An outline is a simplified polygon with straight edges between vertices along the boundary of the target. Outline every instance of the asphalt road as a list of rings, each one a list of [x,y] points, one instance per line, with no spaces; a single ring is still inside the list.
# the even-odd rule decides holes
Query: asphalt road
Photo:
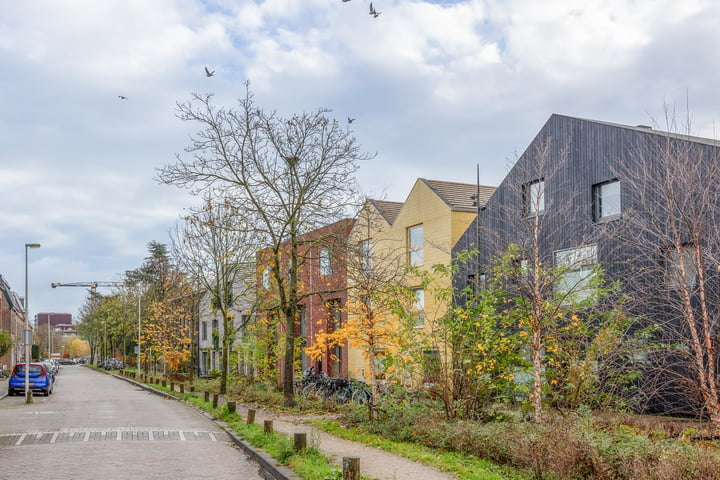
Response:
[[[86,478],[107,480],[140,478],[181,480],[188,479],[224,479],[261,480],[257,465],[230,443],[226,434],[207,418],[183,404],[151,394],[129,383],[81,366],[63,366],[52,395],[48,397],[35,396],[33,404],[26,404],[23,397],[6,397],[0,401],[0,479]]]

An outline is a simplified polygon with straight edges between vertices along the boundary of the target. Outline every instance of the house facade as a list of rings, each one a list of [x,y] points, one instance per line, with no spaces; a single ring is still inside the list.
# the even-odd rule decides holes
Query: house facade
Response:
[[[299,240],[298,251],[298,317],[295,323],[295,336],[299,339],[300,369],[305,370],[311,367],[315,373],[323,373],[335,377],[348,377],[348,357],[347,344],[341,344],[325,349],[314,359],[305,353],[305,348],[314,346],[318,333],[331,333],[346,322],[347,282],[345,253],[349,234],[354,223],[354,219],[344,219],[304,234]],[[274,310],[277,306],[278,286],[271,274],[272,250],[268,248],[257,253],[257,283],[259,314],[266,325],[272,325],[264,334],[274,336],[268,343],[277,346],[284,337],[283,326],[278,324]],[[281,275],[287,280],[290,260],[288,241],[280,247]],[[267,353],[274,356],[282,377],[284,350]]]
[[[415,330],[417,335],[431,335],[435,320],[444,314],[445,305],[437,302],[432,295],[427,295],[419,279],[407,271],[405,266],[428,272],[437,264],[447,265],[451,262],[453,248],[476,216],[478,195],[482,206],[494,189],[490,187],[420,178],[415,183],[404,202],[368,201],[360,213],[351,236],[351,244],[367,243],[363,249],[367,264],[361,267],[367,269],[368,273],[365,277],[377,282],[398,282],[409,288],[414,293],[413,308],[417,311]],[[369,356],[367,346],[357,345],[351,349],[349,360],[349,374],[355,378],[367,379],[371,367],[376,370],[382,370],[383,345],[381,341]],[[430,358],[440,354],[436,350],[422,353]],[[373,298],[376,310],[380,309],[381,300]],[[351,287],[349,295],[356,295],[358,290]],[[351,298],[352,303],[361,303],[363,299]],[[451,286],[448,278],[446,286]],[[399,275],[403,278],[392,278]]]
[[[17,363],[23,360],[23,353],[21,344],[22,330],[28,328],[25,321],[25,313],[23,303],[17,293],[13,291],[4,277],[0,276],[0,330],[4,330],[10,334],[12,345],[10,351],[0,357],[0,368],[6,367],[11,369]]]
[[[718,249],[717,232],[708,228],[711,238],[702,238],[693,225],[702,213],[714,224],[718,218],[719,198],[712,187],[703,188],[703,171],[710,177],[720,164],[720,145],[714,140],[658,131],[646,126],[628,126],[553,114],[520,157],[455,247],[455,251],[479,249],[479,256],[455,277],[458,290],[469,286],[482,286],[486,277],[492,274],[493,261],[501,257],[510,244],[528,242],[528,225],[538,227],[535,238],[543,265],[569,266],[557,288],[582,285],[590,277],[593,266],[599,265],[608,281],[618,280],[627,299],[623,308],[645,325],[661,325],[658,341],[681,342],[690,323],[678,329],[684,316],[691,316],[698,304],[700,258],[712,259],[705,275],[710,291],[717,295]],[[688,371],[686,365],[698,361],[681,348],[672,358],[655,352],[655,360],[646,358],[645,352],[635,352],[635,360],[650,373],[637,386],[637,408],[671,414],[683,409],[677,405],[688,403],[687,387],[701,372]],[[718,316],[718,309],[708,302],[710,317]],[[659,370],[650,364],[656,361],[669,363]],[[682,184],[686,171],[695,183]],[[688,286],[686,302],[679,286]],[[709,331],[699,324],[700,335]],[[711,354],[705,361],[715,364]]]
[[[221,314],[213,307],[212,296],[211,292],[205,292],[200,299],[198,307],[197,354],[197,369],[200,376],[222,371],[222,340],[224,336],[224,324]],[[227,313],[233,318],[231,323],[234,328],[234,337],[231,352],[235,354],[237,359],[236,364],[228,363],[229,370],[240,374],[252,376],[254,372],[252,364],[248,359],[248,354],[245,344],[246,327],[252,320],[254,313],[255,296],[254,289],[254,279],[251,273],[235,283],[232,289],[233,303]]]

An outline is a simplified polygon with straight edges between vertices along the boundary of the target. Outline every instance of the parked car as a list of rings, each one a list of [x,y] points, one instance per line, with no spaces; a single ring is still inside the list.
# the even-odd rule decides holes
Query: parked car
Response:
[[[72,360],[68,358],[62,358],[58,360],[61,365],[75,365],[75,362]]]
[[[29,375],[29,380],[28,385],[30,390],[41,393],[48,397],[52,393],[54,381],[54,376],[47,371],[44,363],[31,363],[28,365]],[[16,394],[20,395],[24,394],[25,388],[25,363],[15,365],[10,377],[8,385],[8,395],[12,396]]]
[[[42,362],[46,369],[51,375],[56,376],[59,372],[59,367],[54,361],[50,360],[43,360]]]
[[[114,370],[123,369],[124,365],[122,361],[118,359],[114,358],[109,358],[104,361],[102,367],[106,369],[107,370]]]

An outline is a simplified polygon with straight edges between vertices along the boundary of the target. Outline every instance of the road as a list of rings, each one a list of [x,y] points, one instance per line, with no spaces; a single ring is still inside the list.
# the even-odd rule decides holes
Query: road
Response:
[[[52,395],[48,397],[36,396],[34,404],[25,404],[24,397],[6,397],[0,401],[0,479],[73,478],[97,478],[105,480],[141,478],[164,479],[234,479],[261,480],[257,466],[230,443],[227,435],[208,419],[186,405],[151,394],[129,383],[81,366],[63,366]]]

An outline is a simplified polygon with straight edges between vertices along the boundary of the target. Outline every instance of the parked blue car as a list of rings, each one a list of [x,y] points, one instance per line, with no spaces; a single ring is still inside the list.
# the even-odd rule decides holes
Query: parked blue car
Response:
[[[48,372],[42,363],[31,363],[29,366],[29,389],[34,392],[38,392],[46,396],[52,394],[54,379],[53,375]],[[12,396],[16,394],[20,395],[24,395],[25,389],[25,363],[15,365],[10,377],[8,385],[8,395]]]

